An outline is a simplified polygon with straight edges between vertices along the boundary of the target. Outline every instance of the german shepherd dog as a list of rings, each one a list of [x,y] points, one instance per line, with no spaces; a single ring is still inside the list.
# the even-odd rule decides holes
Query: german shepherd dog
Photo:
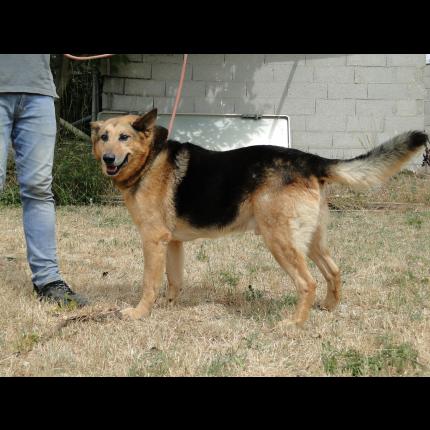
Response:
[[[266,245],[279,264],[292,279],[298,292],[299,299],[292,319],[282,322],[301,326],[307,319],[315,298],[316,283],[307,267],[306,256],[314,261],[327,282],[327,292],[321,308],[332,311],[339,302],[341,295],[340,271],[330,256],[326,243],[326,223],[328,208],[324,192],[325,184],[333,182],[364,187],[382,183],[394,174],[426,145],[429,136],[419,130],[402,134],[364,154],[349,160],[328,159],[298,150],[274,146],[254,146],[221,152],[208,150],[191,143],[183,143],[167,139],[167,129],[156,125],[157,109],[142,115],[128,115],[91,123],[93,154],[101,163],[103,173],[111,178],[122,193],[124,201],[139,232],[143,243],[144,265],[143,295],[137,307],[123,310],[123,314],[135,320],[150,315],[166,270],[168,279],[167,300],[174,304],[183,285],[184,242],[200,238],[214,238],[235,232],[252,230],[261,235]]]

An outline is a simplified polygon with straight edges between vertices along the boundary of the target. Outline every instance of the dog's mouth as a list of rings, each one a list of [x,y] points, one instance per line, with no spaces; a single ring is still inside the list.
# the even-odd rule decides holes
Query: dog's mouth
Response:
[[[114,164],[110,165],[106,165],[106,171],[107,175],[112,176],[113,176],[117,175],[120,170],[128,163],[128,158],[130,154],[127,154],[127,155],[121,163],[122,164],[116,165]]]

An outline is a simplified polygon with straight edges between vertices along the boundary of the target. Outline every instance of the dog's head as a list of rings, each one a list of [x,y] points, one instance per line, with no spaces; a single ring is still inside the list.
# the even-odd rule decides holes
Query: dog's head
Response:
[[[117,182],[124,182],[142,169],[155,146],[164,143],[167,138],[167,129],[155,125],[157,116],[157,108],[143,115],[129,115],[117,117],[104,121],[91,122],[91,136],[93,147],[93,153],[96,159],[101,162],[103,174],[113,178]]]

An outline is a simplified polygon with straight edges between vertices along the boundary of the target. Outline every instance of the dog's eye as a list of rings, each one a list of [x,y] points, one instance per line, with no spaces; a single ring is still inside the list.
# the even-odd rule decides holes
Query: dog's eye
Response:
[[[125,134],[120,134],[119,139],[120,141],[124,141],[128,140],[129,136]]]
[[[105,133],[100,136],[100,137],[102,141],[107,142],[108,140],[108,135],[109,134]]]

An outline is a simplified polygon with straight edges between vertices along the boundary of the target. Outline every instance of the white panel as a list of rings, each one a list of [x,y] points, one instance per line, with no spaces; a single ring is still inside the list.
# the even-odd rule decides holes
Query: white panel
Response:
[[[246,146],[263,145],[274,145],[286,147],[290,147],[290,139],[289,118],[286,116],[262,115],[259,119],[243,118],[239,115],[217,115],[185,114],[177,114],[175,120],[172,134],[169,138],[183,142],[190,142],[209,149],[216,150],[228,150]],[[167,128],[171,117],[172,116],[160,114],[158,117],[157,123]]]

